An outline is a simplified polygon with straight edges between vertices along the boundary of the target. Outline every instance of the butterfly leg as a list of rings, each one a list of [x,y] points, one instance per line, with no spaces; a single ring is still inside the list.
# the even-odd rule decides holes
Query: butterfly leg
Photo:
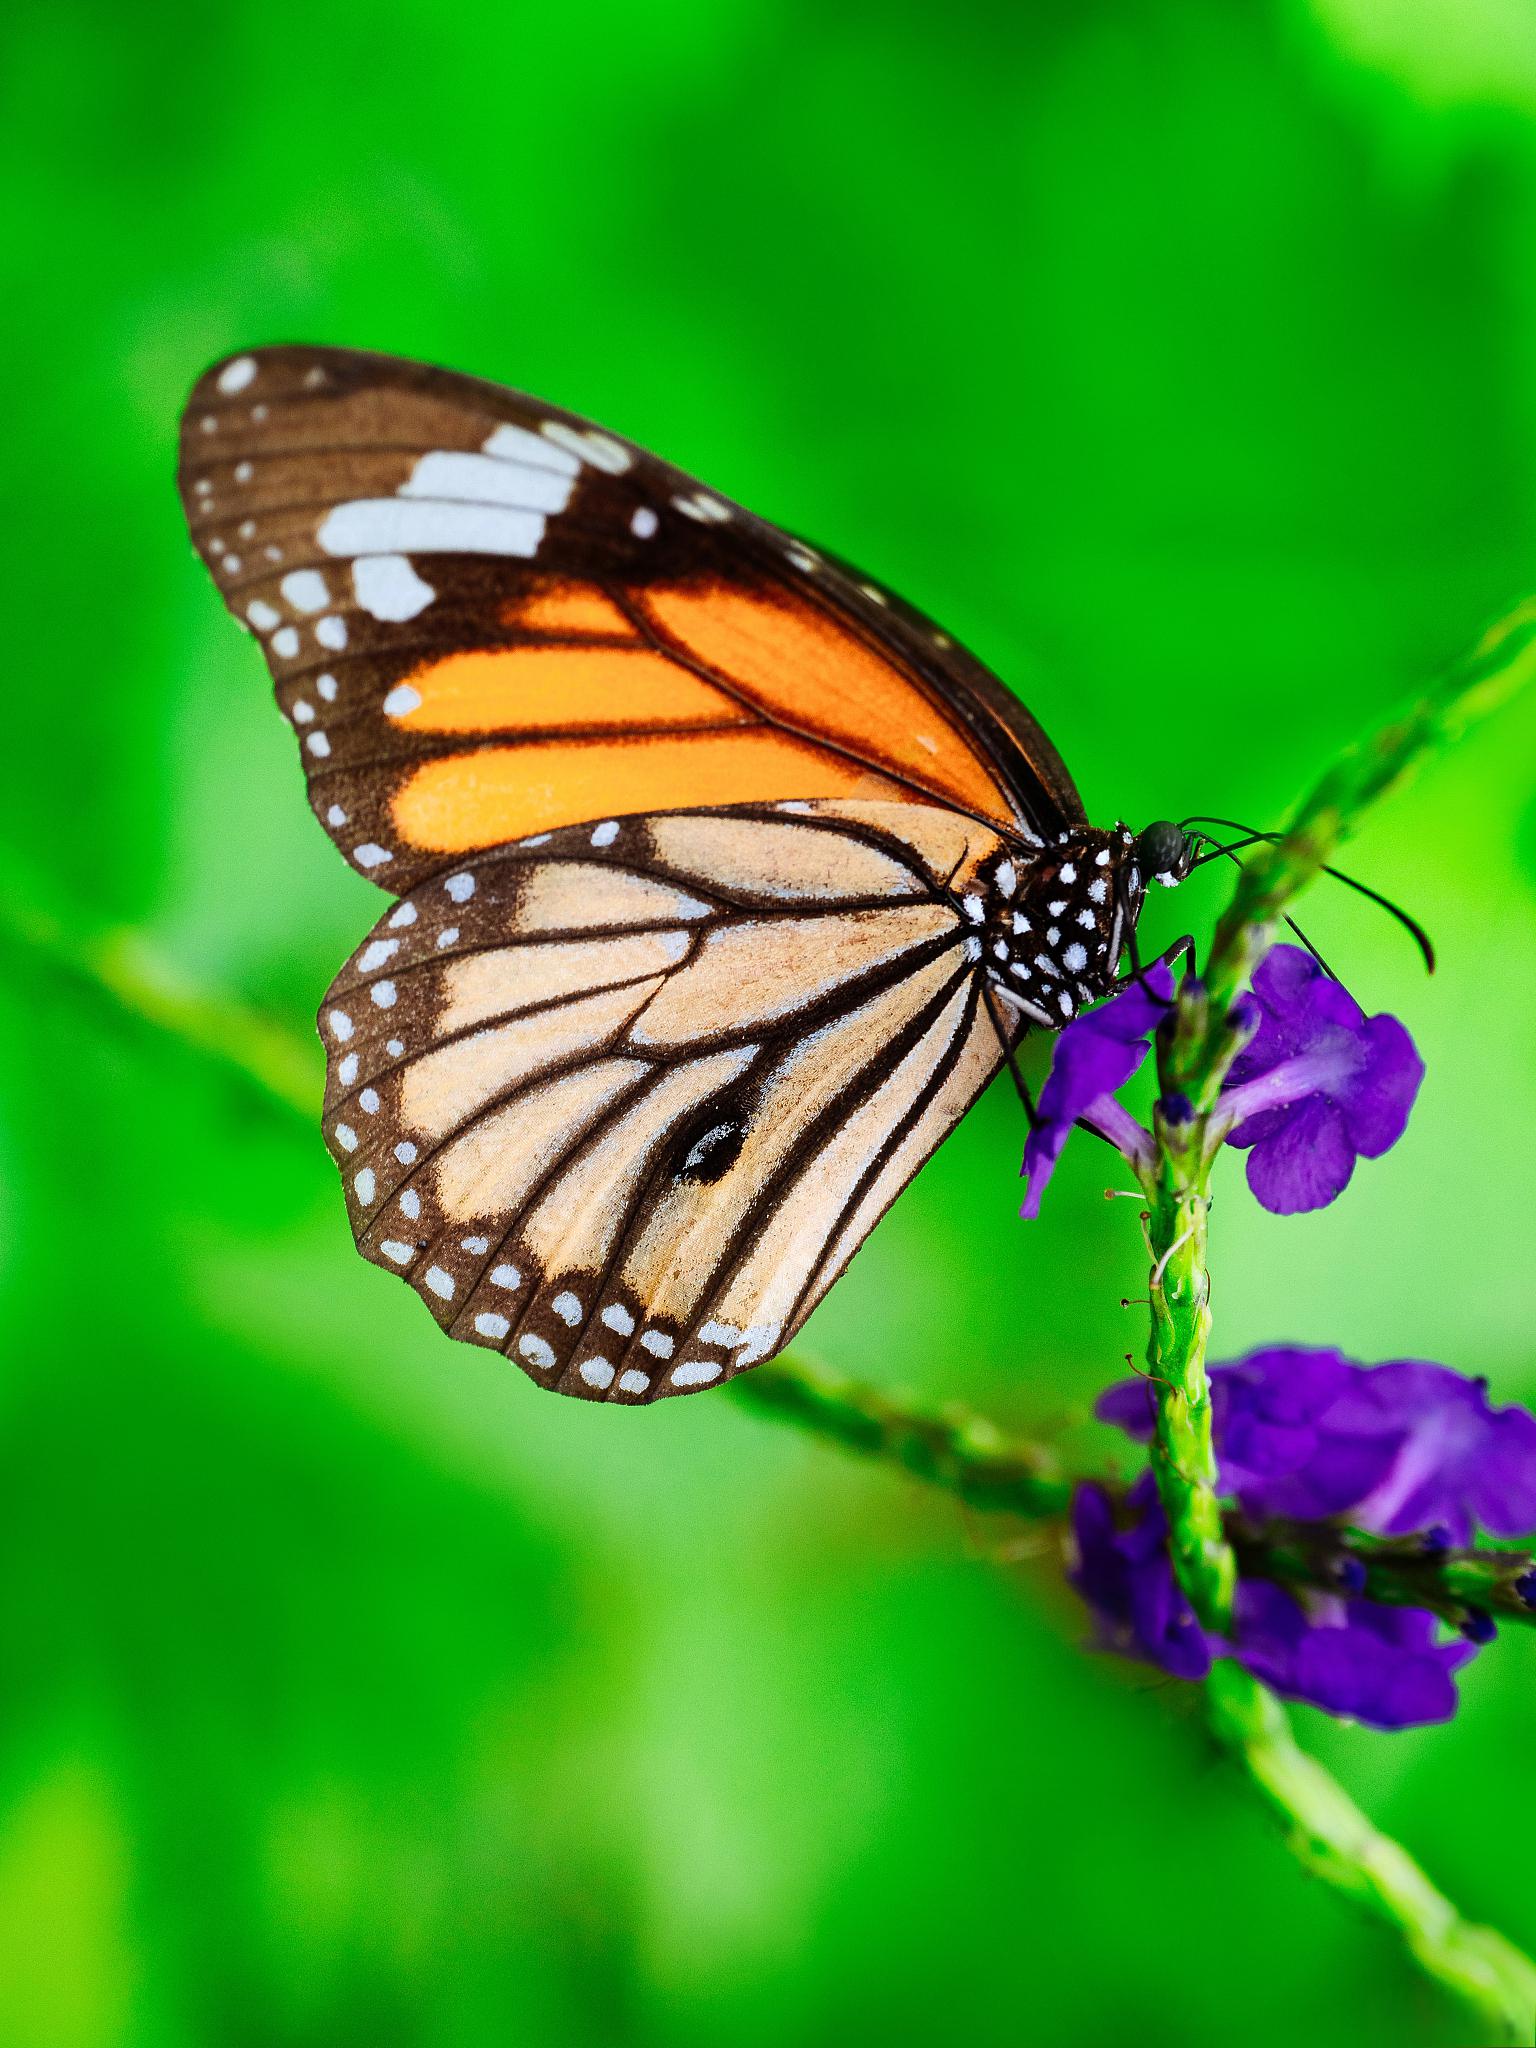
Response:
[[[1126,946],[1131,962],[1130,972],[1118,980],[1115,987],[1122,989],[1133,982],[1142,988],[1147,995],[1164,1007],[1172,1007],[1169,999],[1160,996],[1147,980],[1148,969],[1159,964],[1166,964],[1171,968],[1181,959],[1187,959],[1189,975],[1198,976],[1198,967],[1194,936],[1187,933],[1176,939],[1152,961],[1143,963],[1138,952],[1135,922],[1128,916],[1125,922]]]
[[[1040,1115],[1031,1090],[1018,1064],[1012,1040],[998,1012],[996,998],[990,985],[983,979],[982,987],[983,997],[991,1023],[1031,1130],[1039,1125]]]

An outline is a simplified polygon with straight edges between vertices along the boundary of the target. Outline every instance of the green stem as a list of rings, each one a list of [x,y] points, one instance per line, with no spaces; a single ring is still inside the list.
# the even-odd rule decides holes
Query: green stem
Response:
[[[1035,1518],[1062,1516],[1070,1504],[1073,1481],[1064,1476],[1049,1449],[1004,1435],[990,1420],[957,1406],[933,1412],[886,1395],[869,1386],[798,1359],[779,1358],[732,1382],[732,1392],[745,1406],[789,1422],[854,1451],[895,1466],[953,1494],[970,1506]]]
[[[1161,1095],[1154,1117],[1155,1160],[1146,1182],[1150,1202],[1143,1225],[1150,1257],[1148,1362],[1154,1395],[1155,1430],[1150,1457],[1168,1522],[1174,1568],[1202,1625],[1218,1635],[1228,1635],[1237,1578],[1236,1561],[1225,1535],[1217,1492],[1207,1354],[1211,1322],[1207,1258],[1210,1158],[1204,1119],[1186,1112],[1174,1079],[1210,1045],[1224,1050],[1229,1033],[1212,1032],[1203,990],[1189,982],[1158,1038],[1157,1054]]]
[[[1502,2042],[1529,2043],[1536,2027],[1536,1966],[1496,1930],[1466,1921],[1401,1845],[1375,1827],[1328,1772],[1296,1745],[1287,1715],[1271,1694],[1238,1664],[1224,1659],[1215,1666],[1206,1687],[1209,1726],[1219,1741],[1232,1752],[1259,1795],[1281,1823],[1293,1854],[1327,1883],[1400,1933],[1421,1969],[1477,2010]]]
[[[120,1011],[152,1027],[221,1067],[268,1101],[311,1122],[318,1114],[324,1088],[319,1046],[239,999],[205,992],[185,980],[131,928],[80,934],[63,921],[8,896],[0,896],[0,934],[53,966],[97,996],[105,996]]]

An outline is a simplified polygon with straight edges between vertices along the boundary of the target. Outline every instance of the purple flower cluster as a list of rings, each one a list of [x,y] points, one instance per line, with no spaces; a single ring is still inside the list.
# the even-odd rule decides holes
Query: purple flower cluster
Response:
[[[1423,1065],[1405,1027],[1388,1015],[1367,1018],[1351,996],[1298,947],[1275,946],[1254,975],[1251,1002],[1258,1027],[1232,1067],[1215,1113],[1231,1144],[1248,1150],[1247,1179],[1258,1201],[1273,1213],[1292,1214],[1327,1206],[1345,1189],[1358,1157],[1378,1158],[1401,1137],[1423,1076]],[[1150,1156],[1151,1138],[1114,1097],[1147,1057],[1151,1035],[1172,997],[1172,975],[1161,964],[1110,1001],[1074,1020],[1060,1035],[1022,1165],[1029,1184],[1022,1214],[1033,1217],[1072,1127],[1079,1122],[1108,1138],[1137,1166]]]
[[[1199,1681],[1218,1655],[1230,1654],[1277,1692],[1378,1728],[1395,1729],[1450,1719],[1458,1704],[1453,1674],[1477,1652],[1464,1638],[1437,1642],[1438,1622],[1431,1613],[1338,1596],[1313,1596],[1305,1606],[1287,1590],[1264,1581],[1243,1580],[1237,1591],[1232,1639],[1226,1642],[1203,1631],[1175,1578],[1167,1550],[1167,1525],[1151,1473],[1146,1473],[1131,1492],[1119,1519],[1105,1490],[1091,1482],[1079,1488],[1073,1504],[1073,1531],[1077,1560],[1071,1580],[1099,1617],[1104,1646],[1159,1666],[1174,1676]]]
[[[1271,1348],[1212,1371],[1213,1426],[1220,1486],[1255,1523],[1279,1516],[1313,1521],[1347,1515],[1352,1525],[1390,1537],[1419,1533],[1431,1544],[1468,1543],[1479,1529],[1505,1537],[1536,1529],[1536,1416],[1489,1405],[1485,1384],[1424,1361],[1397,1361],[1368,1369],[1325,1349]],[[1231,1654],[1279,1692],[1377,1727],[1397,1728],[1450,1718],[1456,1707],[1454,1675],[1477,1647],[1465,1639],[1439,1640],[1440,1624],[1431,1612],[1375,1605],[1350,1594],[1297,1596],[1265,1581],[1245,1581],[1239,1588],[1229,1642],[1202,1631],[1177,1584],[1166,1547],[1167,1529],[1152,1477],[1146,1473],[1117,1510],[1103,1487],[1083,1485],[1074,1501],[1075,1583],[1099,1616],[1109,1645],[1182,1677],[1201,1678],[1215,1655]],[[1095,1412],[1141,1440],[1153,1436],[1152,1403],[1144,1380],[1110,1388]]]

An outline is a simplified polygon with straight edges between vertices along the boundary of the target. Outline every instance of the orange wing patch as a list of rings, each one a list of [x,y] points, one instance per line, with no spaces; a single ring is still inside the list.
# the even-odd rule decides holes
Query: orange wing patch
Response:
[[[592,585],[570,582],[547,585],[511,607],[503,614],[506,625],[542,633],[577,634],[611,634],[632,640],[637,637],[634,625],[614,601]]]
[[[400,729],[428,733],[529,733],[586,729],[615,732],[756,723],[751,712],[664,656],[637,644],[631,647],[550,645],[456,652],[414,673],[386,702],[386,712]],[[543,762],[529,765],[532,779],[542,782],[547,771]],[[505,836],[523,836],[521,827]]]
[[[665,637],[716,674],[732,681],[772,719],[856,753],[872,765],[920,782],[934,796],[1006,821],[1013,813],[1003,790],[933,698],[910,681],[895,665],[817,607],[786,592],[758,592],[735,587],[681,585],[642,592],[639,604]],[[783,792],[792,796],[834,793],[829,790]]]
[[[424,735],[503,735],[515,744],[448,755],[408,769],[392,797],[393,828],[413,848],[456,855],[604,816],[684,809],[704,798],[716,804],[793,799],[923,799],[1006,820],[1011,808],[1001,787],[941,706],[881,653],[813,604],[793,596],[713,582],[658,585],[630,595],[633,617],[614,596],[590,583],[547,583],[504,615],[512,629],[562,637],[503,647],[457,651],[421,665],[390,693],[384,710],[398,730]]]
[[[780,800],[786,793],[899,800],[903,790],[854,762],[778,732],[750,726],[738,733],[626,737],[603,741],[552,741],[535,747],[502,747],[451,756],[419,766],[397,792],[392,807],[396,829],[415,847],[451,854],[483,849],[569,824],[641,811],[680,809],[703,793],[717,805]]]

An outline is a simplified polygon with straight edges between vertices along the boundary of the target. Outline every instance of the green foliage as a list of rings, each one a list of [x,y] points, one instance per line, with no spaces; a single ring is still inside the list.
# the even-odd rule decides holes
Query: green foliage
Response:
[[[1529,581],[1536,537],[1536,315],[1527,254],[1536,183],[1536,38],[1514,14],[1460,4],[1102,0],[1080,10],[705,2],[628,8],[24,5],[0,28],[7,324],[6,890],[33,923],[142,926],[191,984],[235,989],[295,1031],[378,901],[315,832],[253,649],[230,629],[184,542],[171,486],[174,416],[191,375],[223,348],[300,337],[405,350],[522,385],[605,418],[912,592],[1031,698],[1105,822],[1212,809],[1262,822]],[[0,958],[0,1642],[0,2039],[35,2048],[580,2048],[839,2040],[1107,2043],[1448,2048],[1462,2023],[1291,1866],[1141,1677],[1084,1657],[1053,1560],[989,1570],[995,1526],[708,1395],[638,1416],[547,1400],[491,1358],[443,1346],[416,1303],[354,1260],[320,1139],[8,948]],[[1224,1191],[1213,1357],[1278,1339],[1440,1357],[1531,1400],[1524,1160],[1534,1110],[1533,704],[1529,697],[1368,821],[1352,863],[1425,917],[1444,959],[1427,988],[1400,933],[1340,892],[1313,891],[1304,920],[1368,1007],[1409,1017],[1430,1069],[1410,1136],[1323,1219],[1272,1220]],[[826,1366],[1108,1456],[1086,1406],[1138,1339],[1143,1258],[1088,1146],[1071,1149],[1039,1225],[1017,1226],[1018,1112],[995,1093],[879,1230],[808,1334]],[[1391,1739],[1307,1723],[1307,1736],[1466,1907],[1530,1946],[1534,1792],[1523,1763],[1536,1640],[1517,1631],[1468,1673],[1458,1725]],[[1192,1904],[1209,1962],[1197,1984],[1146,1900],[1154,1881]],[[1226,890],[1207,870],[1148,939],[1204,921]]]

